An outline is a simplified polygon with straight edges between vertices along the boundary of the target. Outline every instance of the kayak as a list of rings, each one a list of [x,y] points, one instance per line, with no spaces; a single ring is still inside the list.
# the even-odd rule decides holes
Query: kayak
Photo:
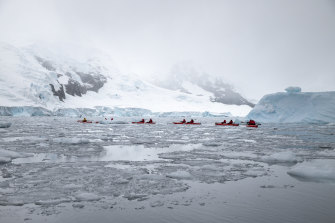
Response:
[[[185,124],[187,123],[181,122],[173,122],[173,124]]]
[[[239,124],[234,124],[236,123],[231,124],[225,123],[215,123],[215,125],[228,126],[239,126]]]
[[[246,127],[251,127],[258,128],[258,125],[246,125]]]
[[[132,124],[157,124],[154,122],[151,123],[147,122],[132,122]]]
[[[86,121],[86,122],[82,120],[78,120],[77,122],[82,123],[94,123],[91,121]],[[97,123],[98,123],[98,122],[97,121]]]

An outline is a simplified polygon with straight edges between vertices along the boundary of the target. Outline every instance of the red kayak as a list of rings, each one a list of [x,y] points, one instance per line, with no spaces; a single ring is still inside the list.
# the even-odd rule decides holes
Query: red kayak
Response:
[[[173,124],[182,125],[201,125],[201,123],[189,123],[177,122],[173,122]]]
[[[246,127],[249,127],[258,128],[258,125],[246,125]]]
[[[234,124],[236,123],[231,124],[225,123],[215,123],[215,125],[228,126],[239,126],[239,124]]]
[[[132,122],[132,124],[157,124],[154,122]]]
[[[94,123],[91,121],[87,121],[79,120],[76,122],[83,123]],[[97,123],[98,123],[98,122],[97,121]]]

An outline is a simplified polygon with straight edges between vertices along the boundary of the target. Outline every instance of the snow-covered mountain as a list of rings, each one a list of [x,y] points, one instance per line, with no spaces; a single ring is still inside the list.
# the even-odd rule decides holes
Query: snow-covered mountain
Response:
[[[248,115],[247,117],[261,122],[278,123],[302,122],[313,123],[335,123],[335,92],[301,92],[301,88],[297,87],[290,87],[285,90],[288,92],[282,92],[273,94],[265,95]]]
[[[37,106],[53,110],[61,108],[92,108],[96,106],[132,108],[142,108],[149,109],[155,112],[180,111],[195,111],[202,112],[207,111],[223,113],[228,112],[235,116],[245,116],[252,108],[246,103],[229,103],[215,96],[210,87],[207,88],[199,87],[202,92],[197,94],[190,94],[186,91],[182,92],[175,89],[166,89],[144,81],[135,75],[123,74],[118,70],[109,56],[96,50],[89,50],[70,46],[62,47],[53,47],[38,45],[32,45],[28,47],[17,47],[4,43],[0,43],[0,106]],[[190,82],[190,88],[198,90],[196,85]],[[217,84],[213,89],[219,89]]]
[[[182,63],[176,65],[172,68],[170,73],[167,78],[161,79],[156,79],[155,82],[157,85],[167,89],[173,90],[177,90],[185,93],[200,96],[207,96],[213,102],[217,102],[225,104],[238,105],[247,105],[254,108],[254,104],[249,101],[243,97],[237,92],[234,89],[230,84],[225,83],[222,79],[218,78],[213,78],[208,74],[204,72],[200,72],[191,65]]]

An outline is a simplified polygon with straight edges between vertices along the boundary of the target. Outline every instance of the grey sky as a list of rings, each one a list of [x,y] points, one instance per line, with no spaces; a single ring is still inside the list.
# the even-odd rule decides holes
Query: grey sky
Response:
[[[26,0],[22,1],[12,0],[0,0],[0,40],[16,43],[40,40],[62,42],[73,42],[87,46],[100,48],[109,52],[122,70],[139,74],[147,78],[156,75],[166,75],[174,64],[186,61],[213,75],[223,77],[249,98],[258,99],[265,94],[280,91],[291,85],[301,86],[304,91],[312,91],[335,90],[335,0],[236,0],[232,1],[218,0],[122,0],[115,1],[107,0]]]

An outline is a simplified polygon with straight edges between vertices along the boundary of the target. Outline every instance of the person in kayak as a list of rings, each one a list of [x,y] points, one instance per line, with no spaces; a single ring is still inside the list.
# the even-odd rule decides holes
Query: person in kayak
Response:
[[[222,124],[226,124],[226,120],[225,119],[222,123]]]
[[[153,120],[151,119],[146,123],[153,123]]]
[[[256,125],[255,121],[253,120],[249,120],[251,121],[247,122],[248,125]]]
[[[87,120],[84,116],[84,120],[83,118],[82,122],[87,122]]]
[[[233,124],[233,121],[231,119],[228,124]]]
[[[184,118],[183,121],[180,123],[186,123],[186,120]]]
[[[146,121],[143,119],[139,122],[144,123]]]
[[[186,122],[189,124],[193,124],[194,122],[193,118],[192,120],[191,118],[190,122]]]

